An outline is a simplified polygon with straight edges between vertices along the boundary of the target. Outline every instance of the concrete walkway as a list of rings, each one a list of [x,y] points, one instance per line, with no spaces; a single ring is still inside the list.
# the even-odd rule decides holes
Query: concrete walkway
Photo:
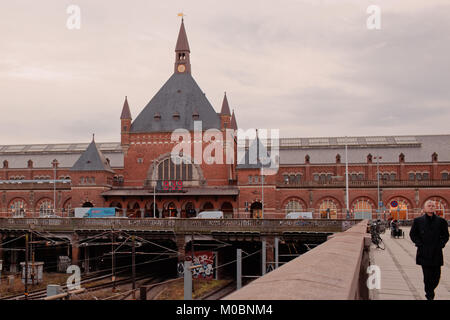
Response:
[[[381,235],[386,248],[385,250],[377,249],[372,243],[370,255],[371,264],[379,266],[381,271],[381,288],[371,290],[371,299],[378,300],[425,300],[425,296],[423,278],[422,267],[415,264],[416,248],[409,236],[410,227],[401,227],[405,234],[405,238],[395,239],[390,237],[390,231],[386,230],[386,233]],[[444,265],[441,269],[441,277],[440,282],[435,292],[435,300],[450,300],[450,240],[444,249]]]

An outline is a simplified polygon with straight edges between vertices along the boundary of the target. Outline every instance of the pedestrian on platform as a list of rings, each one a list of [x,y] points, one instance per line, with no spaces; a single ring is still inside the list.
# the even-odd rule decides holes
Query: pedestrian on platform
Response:
[[[427,300],[433,300],[435,295],[434,291],[439,283],[441,272],[441,266],[443,266],[443,254],[442,250],[449,239],[448,224],[446,220],[440,217],[435,214],[436,208],[435,201],[429,200],[425,202],[422,216],[414,219],[410,232],[410,237],[417,247],[416,264],[421,265],[423,270],[425,290]]]

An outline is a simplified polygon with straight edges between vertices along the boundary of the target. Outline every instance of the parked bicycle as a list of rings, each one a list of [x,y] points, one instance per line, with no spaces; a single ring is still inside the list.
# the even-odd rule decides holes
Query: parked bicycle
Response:
[[[376,222],[372,224],[370,228],[371,238],[372,243],[374,243],[378,249],[385,250],[385,245],[380,235],[380,230]]]

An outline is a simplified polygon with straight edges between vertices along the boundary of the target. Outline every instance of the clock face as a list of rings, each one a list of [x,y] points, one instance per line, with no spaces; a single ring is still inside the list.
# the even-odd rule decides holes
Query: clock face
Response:
[[[184,72],[186,69],[185,65],[181,64],[180,64],[177,69],[179,73],[180,72]]]

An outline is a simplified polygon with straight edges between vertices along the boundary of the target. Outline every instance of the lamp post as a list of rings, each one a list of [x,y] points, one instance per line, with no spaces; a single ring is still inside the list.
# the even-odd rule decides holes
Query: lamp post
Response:
[[[58,163],[56,159],[53,160],[54,176],[54,191],[53,189],[54,193],[54,210],[53,214],[56,215],[56,168]]]
[[[349,191],[348,174],[348,153],[347,148],[348,150],[347,143],[347,137],[345,137],[345,148],[346,166],[346,219],[348,219],[350,218],[349,213]]]
[[[153,206],[153,218],[156,218],[156,187],[157,181],[155,178],[153,181],[154,183],[153,201],[154,199]],[[154,176],[156,176],[156,171],[157,167],[156,162],[157,164],[157,160],[152,160],[154,168]]]
[[[261,173],[262,189],[262,219],[264,219],[264,179],[263,170],[263,166],[261,166]]]
[[[374,157],[377,161],[377,209],[377,219],[379,219],[380,209],[380,181],[379,176],[380,178],[379,167],[379,160],[383,158],[380,156],[376,156]]]

